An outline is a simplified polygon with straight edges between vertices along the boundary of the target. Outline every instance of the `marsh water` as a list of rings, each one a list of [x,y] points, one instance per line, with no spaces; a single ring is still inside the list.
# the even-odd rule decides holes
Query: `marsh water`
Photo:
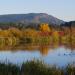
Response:
[[[52,65],[60,66],[64,66],[70,64],[75,63],[75,46],[71,44],[66,44],[62,45],[57,43],[56,44],[48,45],[31,45],[33,44],[22,45],[14,46],[16,47],[6,46],[0,47],[0,62],[9,62],[15,64],[22,64],[24,62],[32,60],[42,60],[44,63]]]

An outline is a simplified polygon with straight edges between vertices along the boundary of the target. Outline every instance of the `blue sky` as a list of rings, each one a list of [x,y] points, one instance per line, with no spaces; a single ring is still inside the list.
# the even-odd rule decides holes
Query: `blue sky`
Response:
[[[58,18],[66,21],[75,20],[75,0],[0,0],[0,15],[3,14],[20,14],[24,13],[22,14],[27,13],[47,13],[54,16]]]

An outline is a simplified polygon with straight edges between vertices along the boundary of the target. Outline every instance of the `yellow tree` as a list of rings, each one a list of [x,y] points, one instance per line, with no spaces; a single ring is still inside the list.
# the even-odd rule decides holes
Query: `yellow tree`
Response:
[[[22,33],[21,30],[20,30],[17,28],[12,27],[14,28],[9,28],[9,30],[8,30],[14,37],[18,37],[18,38],[22,37]]]
[[[43,22],[40,26],[40,30],[44,32],[46,31],[50,32],[51,30],[48,24],[44,23]]]
[[[26,39],[30,39],[33,43],[37,37],[37,31],[35,29],[27,28],[29,29],[22,30],[25,41]]]
[[[52,35],[53,39],[53,41],[58,42],[59,42],[59,35],[58,31],[53,31]]]

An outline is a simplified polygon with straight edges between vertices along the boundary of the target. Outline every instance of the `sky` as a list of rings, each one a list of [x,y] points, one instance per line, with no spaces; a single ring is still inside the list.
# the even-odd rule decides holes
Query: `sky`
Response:
[[[75,20],[75,0],[0,0],[0,15],[7,14],[19,14],[34,13],[46,13],[50,15],[54,15],[53,16],[65,21],[70,21]]]

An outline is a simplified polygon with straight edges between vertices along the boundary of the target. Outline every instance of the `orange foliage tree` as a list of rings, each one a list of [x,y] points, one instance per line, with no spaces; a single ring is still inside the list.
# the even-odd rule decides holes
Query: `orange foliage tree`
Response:
[[[50,32],[51,30],[48,24],[44,23],[43,22],[40,26],[40,30],[44,32],[46,32],[44,31]]]

